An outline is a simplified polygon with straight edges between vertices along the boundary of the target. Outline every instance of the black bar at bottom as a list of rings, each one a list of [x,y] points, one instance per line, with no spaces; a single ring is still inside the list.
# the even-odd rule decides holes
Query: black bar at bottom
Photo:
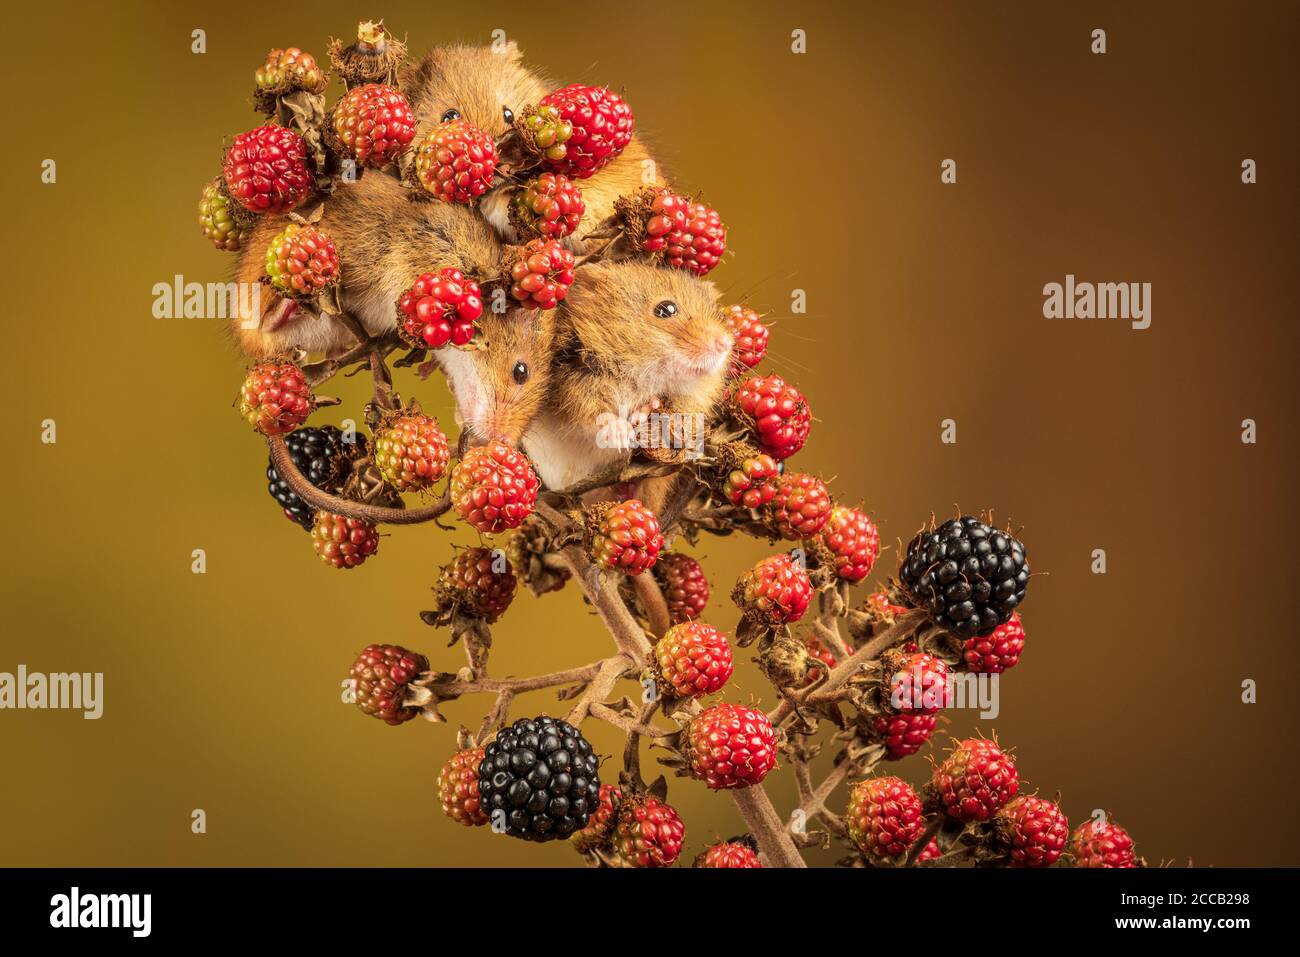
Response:
[[[963,869],[748,871],[733,875],[711,870],[675,869],[670,871],[375,869],[183,868],[179,869],[20,869],[0,871],[0,924],[7,934],[76,937],[76,943],[159,941],[334,943],[391,940],[444,945],[457,938],[505,944],[514,933],[529,937],[542,927],[649,933],[657,926],[669,941],[686,932],[749,927],[759,941],[782,924],[838,934],[869,927],[873,942],[879,935],[933,942],[949,921],[954,933],[985,939],[999,927],[1017,935],[1036,926],[1078,936],[1183,940],[1192,934],[1229,944],[1240,933],[1284,930],[1292,920],[1288,899],[1297,871],[1280,869],[1154,869],[1126,871]]]

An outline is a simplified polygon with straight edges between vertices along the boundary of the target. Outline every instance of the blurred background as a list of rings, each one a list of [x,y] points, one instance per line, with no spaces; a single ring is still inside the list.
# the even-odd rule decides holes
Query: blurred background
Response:
[[[827,475],[837,498],[869,509],[889,546],[871,582],[891,572],[903,542],[931,515],[992,508],[1020,529],[1036,574],[1022,615],[1029,636],[1022,662],[1005,677],[997,721],[954,712],[946,731],[995,733],[1015,751],[1026,787],[1060,799],[1073,824],[1103,807],[1132,832],[1147,859],[1208,866],[1300,863],[1292,757],[1299,739],[1293,618],[1296,461],[1296,7],[1291,4],[928,4],[661,3],[633,14],[620,4],[362,5],[322,0],[311,5],[118,3],[110,10],[53,1],[40,10],[62,39],[11,45],[1,67],[8,87],[29,89],[0,160],[10,232],[3,406],[9,419],[0,670],[105,672],[104,718],[28,710],[0,712],[6,783],[0,790],[0,865],[578,865],[566,844],[533,846],[453,824],[437,810],[435,780],[461,721],[476,728],[488,699],[448,705],[451,724],[386,727],[340,702],[340,682],[356,652],[372,640],[407,644],[450,670],[463,656],[416,617],[451,546],[477,543],[471,529],[396,528],[366,566],[344,573],[325,567],[265,493],[266,448],[230,408],[244,364],[219,321],[153,319],[155,282],[227,280],[234,259],[211,248],[196,224],[200,187],[218,171],[223,139],[258,124],[248,91],[268,47],[297,45],[324,59],[327,40],[379,15],[416,52],[445,41],[486,42],[501,28],[545,74],[620,88],[673,179],[723,212],[732,254],[709,278],[772,317],[772,368],[803,388],[818,419],[797,467]],[[493,673],[519,675],[583,664],[609,652],[609,639],[572,587],[540,600],[522,592],[494,634]],[[1082,281],[1152,283],[1152,326],[1044,320],[1042,287],[1070,274]],[[683,780],[669,790],[688,827],[684,859],[743,826],[729,799]],[[730,583],[769,547],[741,539],[699,544],[716,595],[707,619],[731,632]],[[771,692],[743,652],[727,700],[771,702]],[[445,386],[399,374],[398,386],[451,424]],[[328,386],[359,419],[365,383],[342,379]],[[767,784],[781,814],[796,803],[788,770]],[[920,784],[935,748],[888,769]],[[514,715],[558,710],[547,692],[516,700]],[[598,751],[616,755],[622,740],[594,721],[587,726]],[[1242,680],[1259,681],[1258,704],[1240,703]],[[790,315],[793,288],[807,291],[808,314]],[[1258,421],[1258,445],[1239,441],[1245,417]],[[1089,573],[1094,548],[1106,549],[1108,574]],[[1241,184],[1242,159],[1258,162],[1258,184]],[[57,185],[39,182],[44,158],[57,160]],[[957,444],[940,443],[942,419],[957,420]],[[57,420],[57,445],[38,441],[45,418]],[[1107,30],[1107,54],[1089,52],[1093,29]],[[791,30],[806,30],[807,54],[790,53]],[[940,163],[956,160],[957,184],[940,184]],[[193,29],[206,30],[207,54],[189,52]],[[207,574],[190,573],[194,548],[206,549]],[[194,808],[207,812],[207,834],[190,833]]]

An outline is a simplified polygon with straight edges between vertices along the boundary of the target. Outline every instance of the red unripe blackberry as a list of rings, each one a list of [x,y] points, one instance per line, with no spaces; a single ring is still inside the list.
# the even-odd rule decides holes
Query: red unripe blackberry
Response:
[[[732,393],[732,405],[738,418],[752,430],[761,448],[775,459],[783,460],[795,454],[804,446],[811,429],[812,413],[801,392],[796,388],[786,384],[781,377],[774,375],[765,377],[753,377],[743,380]]]
[[[889,593],[882,591],[871,594],[867,599],[864,608],[876,616],[890,620],[909,611],[908,607],[897,603]]]
[[[897,711],[927,714],[934,714],[950,704],[947,682],[948,670],[944,661],[924,652],[887,652],[882,660],[890,672],[889,706]]]
[[[671,866],[681,854],[685,828],[675,809],[651,796],[630,796],[621,801],[613,834],[613,845],[625,866],[640,868],[657,868]]]
[[[447,440],[435,418],[420,413],[407,411],[391,417],[375,432],[373,442],[375,464],[383,478],[399,491],[417,491],[428,489],[442,478],[446,471],[450,456]]]
[[[716,266],[725,250],[726,230],[715,210],[661,187],[648,187],[631,195],[620,198],[615,204],[616,213],[622,222],[630,245],[674,268],[684,268],[699,276],[703,276]]]
[[[290,361],[270,360],[258,363],[251,367],[241,387],[238,405],[240,414],[259,432],[269,436],[286,434],[304,423],[314,408],[311,390],[299,368]]]
[[[482,811],[478,786],[478,768],[484,757],[483,748],[468,748],[455,752],[440,770],[438,781],[439,799],[444,814],[458,823],[472,827],[489,823],[489,817]]]
[[[717,692],[730,677],[734,667],[731,649],[726,636],[712,626],[699,622],[689,622],[672,626],[656,644],[653,652],[657,677],[662,693],[672,697],[697,697]]]
[[[706,709],[693,719],[683,735],[683,751],[691,775],[714,790],[742,788],[760,783],[774,766],[776,758],[774,730],[765,712],[745,706],[725,703]]]
[[[364,84],[350,89],[334,108],[332,125],[334,134],[345,150],[359,165],[380,168],[393,161],[409,148],[415,133],[415,121],[409,104],[404,95],[394,87],[383,84]]]
[[[693,866],[705,868],[730,868],[745,869],[762,868],[763,866],[755,850],[745,842],[733,840],[718,843],[708,848],[696,857]]]
[[[585,853],[609,846],[611,842],[618,812],[618,806],[622,800],[622,791],[618,786],[611,784],[602,784],[599,788],[597,806],[590,814],[587,825],[572,835],[571,839],[576,849],[581,853]]]
[[[337,568],[352,568],[358,566],[378,550],[378,533],[375,525],[365,520],[346,517],[321,510],[317,512],[311,534],[316,552],[323,562]]]
[[[690,556],[677,552],[661,554],[654,567],[654,575],[664,594],[672,622],[678,624],[699,618],[707,606],[710,592],[708,581],[700,564]]]
[[[297,299],[311,299],[339,280],[339,260],[335,246],[327,234],[311,225],[290,224],[269,243],[265,263],[266,274],[272,287],[285,296]]]
[[[510,207],[510,221],[521,235],[549,239],[560,239],[573,233],[580,224],[585,208],[580,187],[565,176],[555,173],[543,173],[516,193]]]
[[[312,180],[305,143],[298,133],[285,127],[266,125],[236,136],[224,159],[223,174],[229,194],[245,208],[255,213],[271,215],[286,212],[296,207],[311,192]]]
[[[516,577],[508,559],[493,550],[476,546],[460,550],[451,562],[442,569],[435,590],[451,602],[461,605],[463,611],[492,623],[507,610],[513,599],[516,588]]]
[[[806,571],[784,553],[763,559],[740,577],[732,593],[733,601],[750,617],[763,624],[776,625],[791,623],[801,619],[811,600],[813,589]]]
[[[876,735],[885,746],[887,760],[896,760],[915,754],[928,742],[936,727],[938,719],[935,714],[921,711],[889,712],[872,718],[872,727]]]
[[[630,141],[634,125],[634,117],[630,108],[619,95],[607,89],[579,84],[572,84],[546,95],[539,103],[539,109],[550,107],[563,124],[571,127],[568,137],[563,141],[563,157],[555,158],[553,153],[546,155],[544,161],[550,169],[576,179],[583,179],[591,176],[618,156]]]
[[[832,508],[828,519],[819,536],[821,542],[834,556],[836,574],[840,579],[853,583],[863,580],[871,571],[880,553],[880,543],[878,529],[866,514],[858,509],[838,505]]]
[[[923,863],[927,861],[937,859],[943,855],[936,838],[931,838],[916,858],[916,863]]]
[[[533,239],[518,250],[518,255],[509,270],[511,281],[510,296],[528,308],[552,309],[567,297],[567,293],[574,280],[575,256],[555,239]]]
[[[723,482],[722,493],[730,503],[752,509],[759,509],[772,500],[776,494],[780,469],[775,459],[766,454],[758,454],[744,459],[737,468],[730,471]]]
[[[985,739],[967,739],[959,742],[945,760],[934,769],[930,787],[940,808],[949,816],[965,823],[988,820],[1018,793],[1019,782],[1014,760],[993,742]]]
[[[999,626],[988,636],[967,638],[963,646],[963,657],[968,671],[979,673],[1001,673],[1017,664],[1024,647],[1025,633],[1018,613],[1013,613],[1010,620]]]
[[[479,283],[467,278],[459,269],[445,268],[436,273],[421,274],[398,302],[399,331],[404,341],[417,348],[438,349],[450,343],[457,346],[467,345],[473,338],[477,321],[484,311]]]
[[[865,856],[878,860],[895,858],[907,853],[925,828],[922,801],[910,785],[895,776],[869,777],[855,785],[850,794],[846,820],[849,835]]]
[[[462,460],[453,470],[450,485],[451,499],[456,510],[467,523],[481,532],[491,534],[518,527],[534,509],[540,483],[532,467],[524,455],[502,442],[495,441],[486,445],[469,448]]]
[[[663,254],[664,262],[669,266],[685,269],[698,276],[704,277],[719,263],[726,249],[726,228],[716,210],[699,203],[691,203],[687,210],[686,221],[682,227],[667,234]]]
[[[728,328],[734,339],[731,369],[732,375],[738,375],[758,365],[766,355],[770,335],[768,327],[762,322],[758,312],[747,306],[736,304],[729,307],[725,317]]]
[[[796,541],[812,538],[825,526],[831,514],[832,502],[824,482],[819,478],[810,474],[789,472],[779,476],[775,495],[767,507],[768,524],[780,537]]]
[[[592,559],[605,568],[623,572],[629,575],[637,575],[654,566],[664,542],[657,518],[651,510],[638,500],[631,499],[612,506],[602,514],[598,528],[592,537],[589,551]]]
[[[680,236],[685,226],[692,202],[689,198],[673,193],[664,187],[649,187],[638,195],[632,202],[624,202],[620,209],[626,219],[630,218],[628,225],[636,245],[645,253],[660,253],[667,247],[671,237]]]
[[[295,47],[277,48],[269,50],[264,64],[255,70],[255,90],[260,93],[278,96],[299,89],[314,94],[322,94],[328,85],[328,76],[318,65],[315,57]]]
[[[1033,795],[1023,795],[1011,800],[994,818],[994,833],[997,841],[1008,853],[1010,866],[1035,868],[1051,866],[1061,855],[1070,837],[1068,822],[1065,815],[1056,803]]]
[[[1137,856],[1132,838],[1123,827],[1107,819],[1088,821],[1074,830],[1069,843],[1069,849],[1076,867],[1093,868],[1134,868],[1146,866],[1141,858]]]
[[[496,147],[491,135],[462,119],[456,119],[437,124],[417,143],[415,157],[415,174],[424,191],[446,202],[469,203],[487,191],[493,181],[497,160]]]
[[[421,710],[413,707],[403,707],[401,703],[410,682],[422,672],[429,670],[429,663],[424,656],[395,645],[372,644],[365,648],[350,668],[349,675],[355,682],[355,702],[362,712],[382,720],[391,725],[399,725],[417,716]]]
[[[1030,573],[1022,543],[1009,533],[997,530],[976,518],[966,516],[946,521],[937,528],[922,531],[912,540],[899,567],[899,579],[911,599],[926,610],[934,623],[962,638],[983,637],[991,634],[998,626],[1007,622],[1024,597]]]

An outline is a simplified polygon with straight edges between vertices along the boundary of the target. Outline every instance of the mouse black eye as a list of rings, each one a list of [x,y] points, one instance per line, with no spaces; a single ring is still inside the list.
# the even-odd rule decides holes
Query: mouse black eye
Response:
[[[503,118],[506,125],[512,125],[514,121],[514,116],[513,112],[509,107],[503,106]]]
[[[518,361],[514,366],[512,370],[512,376],[515,382],[520,385],[524,384],[529,379],[530,373],[527,364],[522,361]]]
[[[654,309],[654,313],[656,317],[664,319],[671,318],[677,315],[679,310],[677,305],[674,301],[665,300],[657,304]]]
[[[461,115],[456,109],[452,108],[447,110],[442,116],[442,122],[448,122],[454,120],[460,119]]]

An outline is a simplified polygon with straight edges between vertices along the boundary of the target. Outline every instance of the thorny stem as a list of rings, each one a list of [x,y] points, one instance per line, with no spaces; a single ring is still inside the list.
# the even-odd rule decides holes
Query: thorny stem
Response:
[[[634,591],[649,622],[651,630],[656,637],[662,637],[672,625],[671,616],[662,590],[652,574],[644,572],[632,578]]]
[[[508,715],[510,705],[516,692],[505,690],[499,693],[492,709],[485,716],[475,740],[480,746],[493,729],[502,725]]]
[[[850,772],[851,762],[846,759],[836,766],[819,785],[808,794],[801,804],[801,809],[808,815],[821,814],[826,811],[826,801],[842,781],[846,779]]]
[[[686,471],[678,476],[671,486],[659,516],[661,531],[665,538],[669,537],[681,518],[684,511],[699,490],[698,480],[692,472]]]
[[[620,656],[610,659],[604,659],[579,667],[551,673],[521,678],[492,678],[484,677],[465,680],[441,673],[429,673],[429,680],[416,679],[415,687],[433,692],[438,701],[448,701],[464,695],[477,693],[516,694],[552,687],[582,683],[592,681],[602,668],[612,661],[620,661]]]
[[[620,654],[604,661],[596,674],[565,717],[566,722],[576,727],[580,725],[591,711],[593,706],[607,698],[620,677],[628,670],[630,663],[627,658]]]
[[[634,463],[617,465],[597,475],[562,489],[550,490],[552,496],[569,499],[575,499],[586,493],[618,484],[636,482],[644,479],[665,476],[680,469],[681,465],[660,463]]]
[[[770,867],[803,868],[807,866],[777,813],[764,789],[758,784],[746,788],[734,789],[729,792]]]
[[[360,342],[342,355],[302,366],[303,372],[310,386],[315,387],[331,378],[345,367],[366,360],[371,353],[376,351],[385,356],[400,347],[402,343],[398,335],[394,332]]]
[[[640,743],[641,733],[634,729],[627,731],[624,754],[624,770],[629,779],[638,787],[644,788],[645,783],[641,775],[640,764]],[[656,696],[653,700],[644,704],[636,722],[653,730],[647,723],[661,703],[661,699]],[[654,737],[658,737],[657,731]]]
[[[672,733],[645,723],[636,717],[625,715],[604,704],[593,702],[589,706],[590,715],[619,728],[629,735],[636,736],[644,736],[653,739],[665,738]]]
[[[924,611],[912,610],[897,619],[891,626],[832,668],[823,682],[787,695],[768,716],[774,726],[779,726],[800,706],[834,701],[841,697],[840,690],[846,682],[859,673],[863,666],[925,625]]]
[[[559,553],[595,610],[610,632],[619,650],[629,658],[634,666],[641,667],[651,651],[651,645],[643,630],[629,611],[610,578],[588,559],[582,547],[576,544],[564,547]],[[556,530],[567,529],[571,524],[563,514],[551,506],[539,501],[535,512]]]

